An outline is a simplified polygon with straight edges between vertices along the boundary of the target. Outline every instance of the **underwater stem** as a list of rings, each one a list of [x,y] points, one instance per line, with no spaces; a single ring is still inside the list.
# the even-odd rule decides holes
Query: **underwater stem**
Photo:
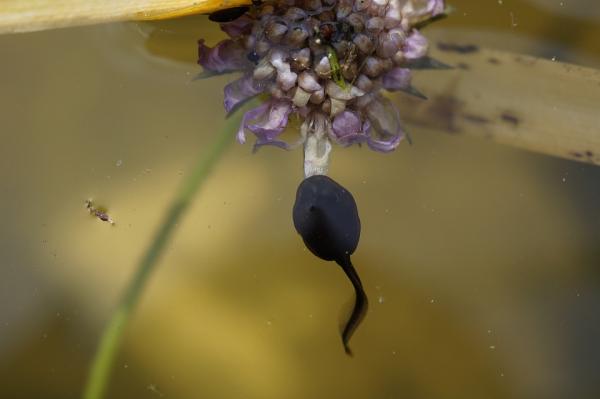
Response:
[[[124,329],[130,318],[148,280],[182,216],[196,193],[218,160],[232,141],[233,135],[239,125],[242,112],[238,112],[228,119],[223,129],[205,155],[201,157],[190,175],[184,180],[149,247],[140,261],[136,271],[125,291],[118,306],[103,333],[91,365],[88,378],[83,393],[83,399],[101,399],[104,395],[110,375],[123,335]]]

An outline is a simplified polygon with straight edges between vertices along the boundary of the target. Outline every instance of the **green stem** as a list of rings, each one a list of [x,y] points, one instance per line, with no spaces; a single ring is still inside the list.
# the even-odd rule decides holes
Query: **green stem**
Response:
[[[239,127],[241,111],[228,119],[222,131],[204,157],[200,159],[193,171],[182,184],[150,246],[139,263],[135,274],[126,289],[118,306],[103,333],[91,365],[87,382],[84,388],[83,399],[100,399],[104,396],[112,367],[116,357],[125,327],[143,291],[145,285],[173,233],[176,226],[196,193],[208,175],[210,171],[232,141],[232,134]]]

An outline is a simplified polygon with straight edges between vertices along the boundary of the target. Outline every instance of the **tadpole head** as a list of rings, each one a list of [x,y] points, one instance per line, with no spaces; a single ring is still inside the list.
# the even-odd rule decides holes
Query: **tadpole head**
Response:
[[[293,219],[296,230],[302,237],[305,244],[313,254],[324,260],[342,261],[356,250],[360,235],[360,221],[356,204],[351,193],[332,179],[323,175],[314,175],[301,182],[298,188],[293,211]]]

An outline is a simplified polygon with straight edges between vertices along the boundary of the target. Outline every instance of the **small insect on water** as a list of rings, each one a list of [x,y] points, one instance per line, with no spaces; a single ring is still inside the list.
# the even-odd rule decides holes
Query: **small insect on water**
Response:
[[[332,78],[337,85],[344,89],[346,88],[346,83],[342,75],[342,71],[340,65],[335,49],[331,46],[327,46],[327,57],[330,63],[331,71]]]
[[[342,269],[353,285],[356,297],[353,310],[342,331],[342,339],[345,351],[349,355],[353,354],[348,344],[352,335],[366,314],[368,306],[368,300],[359,277],[351,261],[350,257],[357,248],[360,236],[360,221],[356,204],[352,194],[332,179],[323,175],[313,175],[305,180],[299,185],[293,210],[293,221],[297,232],[301,235],[306,246],[315,256],[327,261],[335,261]]]
[[[106,209],[97,207],[94,206],[93,203],[92,199],[87,199],[85,202],[87,208],[90,214],[102,221],[107,222],[114,226],[115,222],[107,213]]]

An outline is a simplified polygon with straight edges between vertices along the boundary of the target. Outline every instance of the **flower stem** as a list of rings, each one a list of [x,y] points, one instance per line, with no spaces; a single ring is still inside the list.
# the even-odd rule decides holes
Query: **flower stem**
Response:
[[[130,318],[148,280],[177,225],[194,196],[216,163],[232,141],[232,133],[235,132],[240,122],[242,112],[238,112],[228,119],[223,129],[205,155],[201,157],[190,175],[185,179],[170,206],[159,229],[156,233],[152,242],[139,263],[136,271],[103,333],[90,367],[88,379],[84,388],[83,399],[100,399],[104,396],[112,369],[126,325]]]

